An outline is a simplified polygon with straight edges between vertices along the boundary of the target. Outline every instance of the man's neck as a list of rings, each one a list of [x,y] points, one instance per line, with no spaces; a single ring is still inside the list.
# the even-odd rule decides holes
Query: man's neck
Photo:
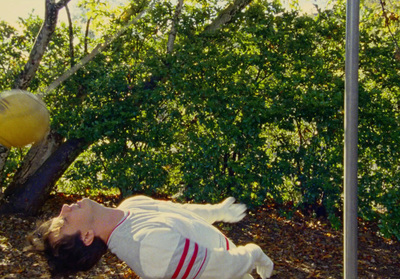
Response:
[[[115,208],[114,208],[103,207],[98,210],[97,211],[95,215],[96,217],[94,221],[95,233],[96,236],[99,236],[107,245],[107,241],[110,235],[114,229],[118,224],[124,216],[124,212],[122,210]]]

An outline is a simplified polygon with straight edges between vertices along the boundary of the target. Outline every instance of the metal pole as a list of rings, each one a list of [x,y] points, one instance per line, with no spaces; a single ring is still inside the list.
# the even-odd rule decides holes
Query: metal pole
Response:
[[[357,216],[358,200],[357,187],[358,135],[358,66],[359,60],[358,56],[359,50],[359,0],[347,0],[346,31],[346,35],[345,88],[345,122],[344,126],[345,130],[344,165],[344,278],[351,279],[357,278],[357,263],[358,231]]]

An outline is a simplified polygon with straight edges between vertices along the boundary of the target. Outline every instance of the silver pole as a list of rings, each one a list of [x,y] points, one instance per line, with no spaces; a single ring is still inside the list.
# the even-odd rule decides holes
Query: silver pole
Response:
[[[357,197],[357,172],[358,150],[357,146],[358,142],[358,66],[359,60],[358,56],[359,52],[359,8],[360,4],[359,0],[347,0],[346,31],[346,53],[345,70],[346,74],[345,83],[345,122],[344,126],[345,130],[344,165],[344,278],[351,279],[357,278],[357,256],[358,236],[357,213],[358,204]]]

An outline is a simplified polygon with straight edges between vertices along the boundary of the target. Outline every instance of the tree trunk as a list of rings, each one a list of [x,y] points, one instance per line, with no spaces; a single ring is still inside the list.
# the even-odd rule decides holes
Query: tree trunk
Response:
[[[35,43],[29,55],[29,58],[23,69],[19,74],[16,79],[14,83],[14,88],[25,89],[29,86],[29,84],[34,77],[44,54],[47,47],[55,30],[57,22],[58,14],[59,10],[65,6],[70,0],[61,0],[55,4],[53,0],[45,0],[45,18],[39,33],[36,38]],[[4,147],[0,145],[0,172],[2,172],[8,156],[9,151]],[[1,180],[0,183],[1,186]]]
[[[63,139],[61,136],[53,131],[51,131],[45,139],[35,145],[31,147],[24,159],[20,167],[17,171],[13,179],[12,184],[24,184],[30,176],[34,174],[49,157],[55,151],[61,146]]]
[[[4,197],[0,206],[0,214],[11,213],[22,213],[26,215],[36,215],[47,199],[55,184],[58,180],[79,155],[84,150],[88,147],[89,143],[83,139],[72,139],[65,142],[54,152],[50,156],[34,173],[34,174],[26,178],[26,180],[23,184],[17,183],[13,183],[4,191]]]
[[[45,17],[39,33],[36,38],[34,45],[29,55],[29,58],[23,69],[17,77],[14,83],[14,88],[24,89],[28,88],[29,84],[35,76],[40,63],[57,25],[58,12],[71,0],[60,0],[56,3],[55,0],[45,0]],[[15,176],[13,181],[5,191],[3,199],[8,198],[13,195],[12,192],[17,190],[22,191],[24,182],[29,180],[29,176],[35,173],[35,172],[57,147],[57,143],[56,138],[51,136],[43,142],[35,146],[29,151],[27,156]],[[1,145],[0,150],[0,170],[2,172],[7,158],[8,153]],[[1,201],[2,208],[6,208],[7,200]]]

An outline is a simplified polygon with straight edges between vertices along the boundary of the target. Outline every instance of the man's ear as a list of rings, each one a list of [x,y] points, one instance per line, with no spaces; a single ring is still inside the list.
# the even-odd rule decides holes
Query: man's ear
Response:
[[[81,238],[85,246],[90,246],[94,239],[94,231],[90,229],[90,230],[87,231],[81,235]]]

